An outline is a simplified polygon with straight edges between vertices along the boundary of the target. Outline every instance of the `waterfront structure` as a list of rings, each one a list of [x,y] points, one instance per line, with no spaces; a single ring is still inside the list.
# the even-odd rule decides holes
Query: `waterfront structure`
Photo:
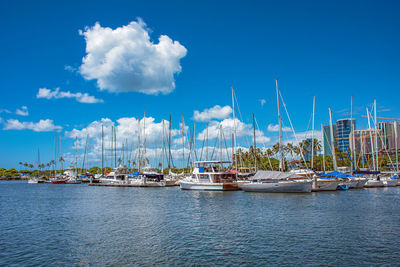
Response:
[[[382,135],[378,136],[378,143],[381,143],[381,147],[387,151],[387,152],[392,153],[396,151],[396,137],[397,139],[397,144],[400,144],[400,135],[395,133],[396,130],[395,127],[397,128],[397,133],[400,133],[400,124],[396,122],[396,127],[393,122],[378,122],[377,125],[378,131],[379,129],[381,134]]]
[[[341,152],[347,152],[350,147],[350,133],[355,130],[356,130],[356,122],[354,118],[350,119],[343,119],[337,120],[336,125],[336,135],[337,141],[336,139],[338,150]]]

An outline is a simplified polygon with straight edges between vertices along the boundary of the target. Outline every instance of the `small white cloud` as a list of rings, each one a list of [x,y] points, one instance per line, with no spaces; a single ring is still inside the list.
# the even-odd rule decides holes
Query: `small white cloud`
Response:
[[[65,65],[64,68],[64,70],[74,73],[77,71],[77,68],[74,67],[69,65]]]
[[[15,113],[18,115],[23,116],[28,116],[29,114],[29,112],[27,106],[23,106],[19,109],[17,109]]]
[[[193,119],[196,121],[209,121],[213,119],[224,119],[228,117],[232,112],[232,108],[228,105],[223,107],[217,105],[213,107],[208,109],[205,109],[201,112],[197,110],[194,111]]]
[[[39,90],[36,96],[38,98],[52,99],[71,98],[75,98],[77,102],[84,103],[100,103],[105,102],[101,99],[99,99],[86,93],[76,92],[78,93],[72,93],[69,91],[60,91],[60,88],[56,88],[53,92],[51,89],[43,88],[39,88]]]
[[[14,119],[11,119],[7,120],[3,129],[6,130],[32,130],[38,132],[44,132],[48,131],[61,130],[62,128],[61,126],[57,126],[53,124],[53,120],[48,119],[42,120],[38,122],[21,122],[18,120]]]
[[[267,131],[274,132],[278,132],[279,130],[279,125],[277,124],[278,125],[269,124],[267,129],[269,130]],[[289,127],[282,127],[282,131],[285,132],[290,132],[291,130],[291,128]]]
[[[263,107],[266,102],[266,101],[267,100],[263,99],[258,100],[260,101],[261,107]]]
[[[12,112],[10,110],[6,109],[0,109],[0,113],[5,113],[9,114]]]

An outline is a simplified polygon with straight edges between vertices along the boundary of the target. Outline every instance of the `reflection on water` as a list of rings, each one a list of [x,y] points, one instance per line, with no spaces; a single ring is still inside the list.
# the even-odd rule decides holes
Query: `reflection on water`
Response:
[[[122,188],[90,187],[83,185],[28,184],[17,182],[1,182],[0,187],[0,263],[7,265],[155,265],[208,265],[212,264],[229,265],[319,265],[359,265],[398,264],[400,256],[397,252],[400,244],[400,188],[383,188],[304,194],[268,194],[237,192],[209,192],[181,191],[177,188]]]

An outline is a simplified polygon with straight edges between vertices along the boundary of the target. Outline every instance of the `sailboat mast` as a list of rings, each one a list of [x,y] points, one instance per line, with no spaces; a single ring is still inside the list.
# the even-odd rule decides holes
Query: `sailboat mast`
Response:
[[[277,102],[278,115],[279,127],[279,146],[278,150],[279,156],[279,170],[282,171],[283,171],[283,164],[284,166],[283,159],[283,155],[281,150],[282,138],[282,131],[281,118],[280,109],[279,92],[278,83],[278,79],[275,79],[276,83]]]
[[[397,172],[399,172],[398,155],[398,136],[397,127],[397,123],[398,122],[394,121],[394,129],[395,143],[395,147],[396,163],[396,168]]]
[[[102,165],[101,173],[103,178],[104,176],[104,127],[102,124],[102,156],[101,161],[102,159],[102,164],[101,167]]]
[[[184,118],[182,113],[182,168],[184,173],[185,167],[185,145],[184,128]]]
[[[144,112],[143,125],[143,156],[142,154],[144,162],[143,163],[143,167],[146,167],[147,163],[146,152],[146,122],[145,124],[146,116],[146,112]]]
[[[322,140],[323,156],[323,170],[325,173],[325,131],[322,123],[321,125],[321,129],[323,134],[322,135]]]
[[[257,171],[257,158],[256,143],[255,127],[255,117],[253,112],[253,136],[254,148],[253,152],[254,150],[254,163],[255,171]]]
[[[165,146],[164,137],[165,133],[164,133],[165,131],[164,126],[165,128],[164,118],[162,121],[162,157],[161,155],[162,159],[162,163],[161,161],[162,164],[161,169],[161,173],[164,173],[164,156]]]
[[[140,122],[140,118],[138,115],[138,170],[140,174],[141,168],[141,139],[140,141],[141,131]]]
[[[206,161],[208,161],[208,123],[206,123]]]
[[[117,142],[116,127],[114,127],[114,165],[117,169],[118,166],[117,165]]]
[[[352,152],[351,150],[353,157],[353,161],[356,166],[357,159],[356,161],[355,139],[355,130],[353,122],[353,96],[351,96],[351,139],[350,141],[352,145]],[[352,171],[353,173],[353,168]]]
[[[220,124],[219,139],[219,150],[220,154],[219,152],[220,155],[219,160],[220,158],[221,169],[222,171],[222,124]]]
[[[59,156],[58,158],[60,162],[61,171],[61,175],[63,175],[63,161],[61,160],[62,156],[62,152],[61,139],[61,132],[59,135]]]
[[[235,166],[236,176],[237,174],[237,156],[236,149],[237,145],[236,134],[236,126],[235,109],[235,102],[234,87],[232,87],[232,102],[233,120],[234,125],[233,142],[233,153],[235,160]]]
[[[369,129],[370,135],[371,151],[372,158],[373,164],[373,169],[376,170],[377,170],[375,162],[375,156],[374,147],[375,147],[373,143],[372,130],[370,120],[370,116],[369,112],[368,107],[366,108],[367,114],[368,124],[370,131]]]
[[[76,135],[75,146],[75,163],[76,177],[78,177],[78,161],[77,148],[78,144],[77,137]]]
[[[313,105],[312,122],[312,136],[311,140],[312,138],[311,145],[311,169],[313,169],[313,164],[314,148],[314,129],[315,113],[315,95],[313,98]]]
[[[168,146],[169,151],[168,166],[169,171],[170,171],[172,158],[171,151],[171,128],[172,130],[171,121],[171,115],[170,113],[169,126],[169,131]]]
[[[376,99],[374,99],[374,117],[375,139],[375,145],[376,161],[376,170],[379,170],[379,166],[378,153],[378,139],[377,122],[377,114]]]
[[[331,143],[332,149],[333,161],[333,165],[335,172],[337,169],[337,163],[335,149],[334,140],[334,136],[332,120],[332,114],[330,106],[329,108],[330,123],[330,127]]]
[[[54,155],[54,177],[56,177],[57,167],[57,132],[55,132],[55,140]]]

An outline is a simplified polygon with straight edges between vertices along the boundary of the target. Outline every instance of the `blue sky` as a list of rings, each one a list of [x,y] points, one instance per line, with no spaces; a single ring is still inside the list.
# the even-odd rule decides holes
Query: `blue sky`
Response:
[[[2,74],[0,81],[1,94],[0,115],[0,164],[5,167],[18,167],[18,161],[35,162],[38,146],[44,162],[50,161],[54,142],[54,130],[35,131],[37,121],[49,119],[61,129],[63,153],[73,152],[73,128],[79,132],[82,140],[83,130],[92,122],[107,118],[114,122],[120,118],[143,116],[144,111],[158,123],[172,114],[172,128],[178,129],[182,114],[187,125],[193,126],[194,110],[202,112],[215,106],[231,105],[231,86],[234,86],[244,123],[251,124],[251,114],[255,113],[263,137],[271,143],[276,142],[276,132],[268,131],[268,126],[277,124],[275,85],[274,78],[279,77],[279,85],[296,132],[307,132],[312,109],[312,97],[316,96],[316,127],[329,122],[328,107],[332,107],[335,119],[347,117],[350,106],[350,95],[354,96],[355,115],[359,129],[366,127],[366,119],[360,117],[376,97],[378,104],[378,116],[400,117],[399,99],[400,43],[399,1],[111,1],[2,1],[0,5],[0,19],[2,31],[0,70]],[[156,94],[138,92],[132,81],[147,85],[157,79],[144,78],[134,70],[119,75],[118,61],[112,64],[116,80],[102,77],[96,64],[87,72],[98,78],[89,79],[82,71],[82,58],[87,56],[85,36],[79,33],[89,32],[97,21],[102,28],[109,27],[111,31],[128,25],[133,21],[138,28],[139,17],[144,23],[143,30],[148,33],[153,44],[158,44],[161,34],[180,43],[169,50],[172,58],[165,66],[172,69],[172,75],[166,75],[156,55],[141,54],[140,60],[154,59],[155,71],[174,79],[175,88]],[[37,97],[40,88],[68,92],[49,99]],[[28,116],[22,116],[14,113],[23,106],[27,106]],[[205,126],[205,121],[196,121],[199,133]],[[18,120],[19,124],[9,129],[10,120]],[[102,88],[98,83],[99,79],[109,83]],[[93,98],[85,101],[81,96],[85,93]],[[220,122],[228,116],[208,120]],[[125,77],[129,77],[125,84],[120,84]],[[159,80],[159,85],[165,80],[163,75]],[[262,106],[260,99],[266,100]]]

